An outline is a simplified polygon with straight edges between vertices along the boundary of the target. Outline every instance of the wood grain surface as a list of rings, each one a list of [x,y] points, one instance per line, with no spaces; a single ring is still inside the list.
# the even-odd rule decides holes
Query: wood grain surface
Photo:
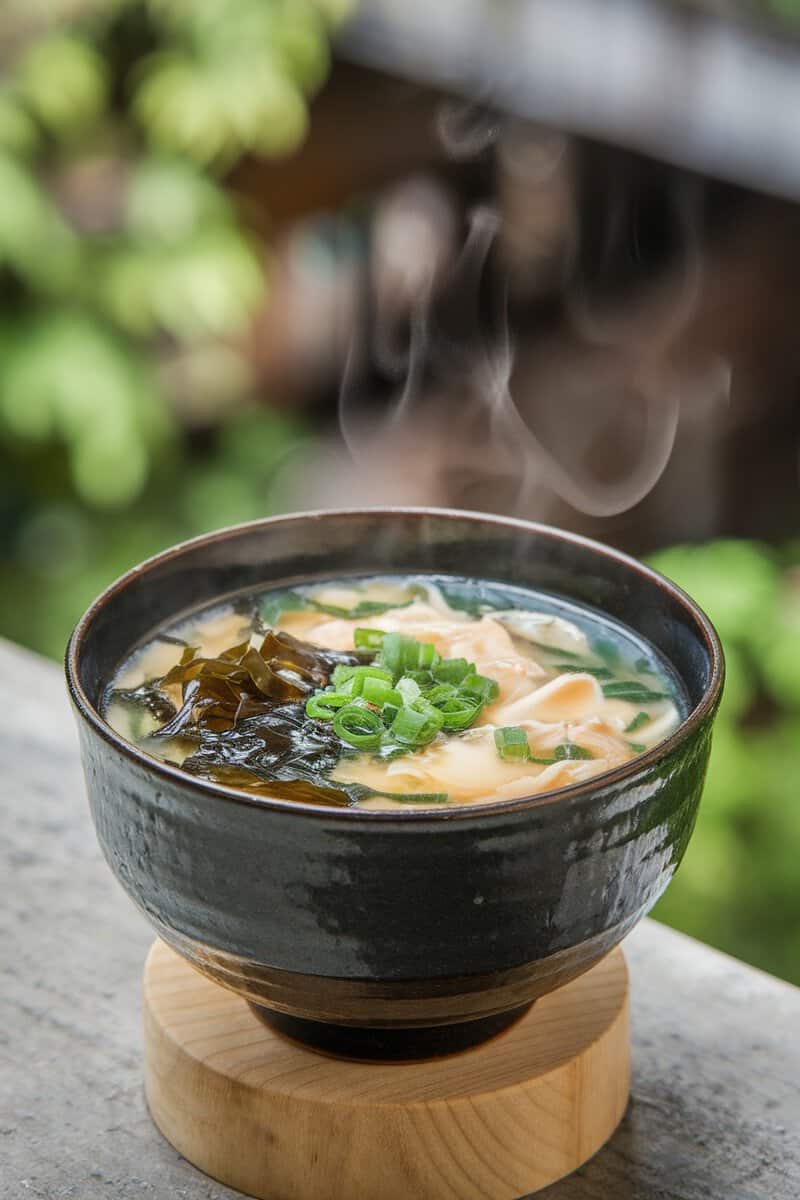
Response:
[[[286,1039],[267,1027],[242,999],[202,976],[159,940],[148,955],[144,984],[146,1093],[151,1114],[164,1135],[186,1157],[210,1175],[249,1194],[268,1200],[513,1200],[560,1179],[593,1155],[610,1137],[623,1115],[629,1092],[628,978],[623,954],[618,949],[581,978],[542,999],[507,1031],[477,1048],[433,1061],[397,1064],[350,1062],[324,1056]]]

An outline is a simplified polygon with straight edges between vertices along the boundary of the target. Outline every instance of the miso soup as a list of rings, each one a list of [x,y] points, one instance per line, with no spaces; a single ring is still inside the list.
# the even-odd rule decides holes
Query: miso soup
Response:
[[[258,795],[328,805],[378,809],[478,804],[532,796],[581,782],[627,762],[667,737],[688,712],[686,697],[672,670],[654,649],[618,623],[589,608],[513,586],[440,576],[398,577],[385,576],[245,594],[186,615],[160,629],[121,664],[105,695],[104,716],[115,730],[144,751],[198,777]]]

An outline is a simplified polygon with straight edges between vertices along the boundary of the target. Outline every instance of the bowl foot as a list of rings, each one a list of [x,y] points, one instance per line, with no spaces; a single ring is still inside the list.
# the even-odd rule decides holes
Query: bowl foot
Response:
[[[401,1062],[438,1058],[473,1048],[506,1030],[529,1011],[531,1004],[525,1004],[512,1010],[487,1017],[447,1025],[406,1028],[354,1027],[299,1018],[257,1005],[251,1005],[254,1012],[270,1029],[316,1051],[337,1057],[361,1061]]]

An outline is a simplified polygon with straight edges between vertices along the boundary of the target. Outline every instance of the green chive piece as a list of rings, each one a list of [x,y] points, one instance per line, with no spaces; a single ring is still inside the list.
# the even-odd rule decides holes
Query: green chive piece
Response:
[[[351,703],[339,709],[334,718],[333,726],[336,733],[346,743],[359,749],[371,749],[379,746],[384,730],[384,724],[380,717],[370,709]]]
[[[443,727],[447,729],[460,730],[469,727],[475,720],[482,708],[482,704],[463,697],[457,697],[448,700],[439,706],[443,716]]]
[[[422,669],[430,669],[442,661],[433,643],[422,643],[412,637],[397,633],[389,633],[384,637],[380,653],[380,662],[397,677],[406,672]]]
[[[433,687],[435,682],[434,677],[430,670],[423,669],[417,670],[410,670],[406,672],[404,677],[413,680],[419,687],[424,692]]]
[[[367,676],[363,680],[360,694],[363,700],[378,707],[382,707],[385,703],[390,702],[399,706],[404,702],[401,694],[391,687],[391,682],[381,678]]]
[[[650,721],[651,717],[646,711],[639,711],[636,715],[625,728],[624,732],[630,733],[634,732]]]
[[[619,699],[639,704],[645,704],[650,703],[668,698],[665,693],[653,691],[635,681],[616,680],[602,685],[602,690],[605,697],[611,699]]]
[[[429,690],[425,692],[425,697],[428,702],[440,708],[447,702],[456,698],[458,694],[457,688],[451,684],[437,684]]]
[[[560,673],[583,673],[588,674],[599,680],[606,679],[613,679],[613,673],[607,667],[596,667],[585,665],[578,663],[560,663],[553,665],[552,669]]]
[[[415,640],[399,633],[388,633],[383,640],[380,655],[380,661],[392,673],[395,678],[399,677],[407,667],[413,665],[405,660],[411,657],[413,649],[419,644]],[[414,666],[416,666],[416,653],[414,653]]]
[[[526,761],[530,759],[530,749],[526,731],[521,727],[502,727],[495,730],[494,737],[496,748],[501,758],[506,761]]]
[[[324,614],[344,619],[355,619],[381,615],[390,610],[395,610],[408,607],[413,601],[409,600],[401,603],[364,600],[359,602],[350,609],[344,607],[322,603],[309,597],[304,599],[304,607],[309,607]]]
[[[409,804],[446,804],[449,800],[449,793],[396,793],[369,789],[363,794],[383,798]]]
[[[458,685],[468,676],[475,673],[475,666],[464,658],[453,658],[449,659],[442,659],[438,665],[433,669],[433,675],[437,682],[444,684]]]
[[[405,674],[396,684],[396,689],[400,694],[404,703],[410,706],[421,697],[421,689],[416,681]]]
[[[354,632],[354,645],[356,649],[363,650],[373,650],[377,652],[381,649],[386,633],[378,629],[366,628],[356,628]]]
[[[307,716],[314,719],[333,720],[337,710],[351,702],[351,696],[340,692],[318,692],[307,700],[305,711]]]
[[[639,743],[632,742],[628,742],[628,745],[631,751],[635,753],[642,753],[646,751],[648,747],[643,744]]]
[[[432,643],[420,643],[418,654],[418,664],[421,669],[429,669],[437,667],[441,662],[441,657],[436,650]]]
[[[461,682],[459,689],[462,694],[472,697],[484,704],[496,699],[499,694],[499,686],[496,681],[480,674],[472,673]]]
[[[391,735],[399,742],[416,747],[423,746],[432,740],[443,726],[443,716],[436,708],[421,699],[414,702],[413,706],[405,706],[399,711],[390,728]]]
[[[574,743],[562,743],[555,747],[553,754],[556,761],[573,760],[586,760],[593,759],[594,755],[586,748]]]
[[[539,651],[546,653],[550,656],[558,656],[562,658],[573,660],[580,660],[581,656],[577,653],[557,646],[552,646],[535,640],[531,638],[523,637],[525,641]]]
[[[364,681],[368,678],[380,679],[391,687],[393,682],[392,675],[387,671],[375,666],[348,666],[340,664],[336,666],[331,676],[331,680],[334,686],[338,688],[348,687],[352,695],[362,695]]]

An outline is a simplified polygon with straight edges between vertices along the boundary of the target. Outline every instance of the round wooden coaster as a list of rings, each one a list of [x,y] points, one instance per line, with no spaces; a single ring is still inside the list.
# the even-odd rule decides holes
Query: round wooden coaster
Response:
[[[622,951],[616,950],[583,977],[542,999],[510,1029],[481,1046],[447,1058],[411,1063],[358,1063],[323,1056],[275,1034],[240,998],[199,974],[159,940],[148,955],[144,979],[146,1093],[151,1115],[162,1133],[187,1159],[221,1182],[263,1200],[515,1200],[573,1171],[603,1145],[622,1118],[629,1092],[628,976]]]

